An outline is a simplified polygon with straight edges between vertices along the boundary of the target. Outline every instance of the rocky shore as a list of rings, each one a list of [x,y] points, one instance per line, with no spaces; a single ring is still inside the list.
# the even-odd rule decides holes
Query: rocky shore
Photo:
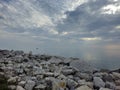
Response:
[[[77,58],[67,58],[55,56],[43,55],[33,55],[32,52],[28,53],[24,53],[23,51],[5,50],[0,50],[0,90],[120,90],[120,69],[112,71],[108,70],[98,70],[94,68],[87,63]]]

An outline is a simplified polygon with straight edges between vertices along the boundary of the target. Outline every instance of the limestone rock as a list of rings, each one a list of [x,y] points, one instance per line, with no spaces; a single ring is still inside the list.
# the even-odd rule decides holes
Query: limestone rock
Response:
[[[120,86],[116,86],[116,89],[114,90],[120,90]]]
[[[41,84],[37,86],[33,89],[38,90],[45,90],[46,88],[46,86],[42,84]]]
[[[93,78],[93,82],[95,86],[96,87],[100,87],[98,88],[102,87],[105,87],[105,84],[103,80],[99,77],[95,77]]]
[[[20,86],[24,87],[26,83],[26,81],[21,81],[17,84]]]
[[[120,78],[119,80],[115,80],[115,84],[118,86],[120,86]]]
[[[7,80],[8,84],[17,84],[18,79],[17,75],[16,77],[9,77],[11,78]]]
[[[11,90],[16,90],[16,86],[14,85],[10,85],[7,87]]]
[[[120,73],[114,72],[111,74],[115,77],[115,81],[117,79],[120,79]]]
[[[85,79],[87,81],[91,81],[92,80],[92,76],[87,73],[81,73],[80,72],[76,73],[77,77],[78,75],[80,79]]]
[[[83,79],[84,80],[78,80],[78,84],[81,85],[85,85],[86,83],[87,82]]]
[[[79,84],[77,82],[71,79],[67,79],[67,86],[70,87],[75,87]]]
[[[17,86],[16,90],[25,90],[23,87],[19,86]]]
[[[116,85],[112,82],[106,82],[105,85],[106,83],[105,87],[108,88],[115,90]]]
[[[62,72],[64,75],[69,75],[74,73],[75,72],[71,69],[63,69]]]
[[[53,83],[52,87],[53,85],[52,90],[56,90],[63,89],[64,90],[66,87],[66,81],[64,80],[55,79],[54,78]]]
[[[35,85],[35,82],[31,80],[28,80],[26,84],[25,85],[25,89],[28,90],[32,90]]]

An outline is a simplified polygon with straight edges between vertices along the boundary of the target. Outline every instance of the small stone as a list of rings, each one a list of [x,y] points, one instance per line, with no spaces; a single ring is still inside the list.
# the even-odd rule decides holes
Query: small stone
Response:
[[[78,83],[80,85],[85,85],[86,83],[86,81],[84,80],[79,80]]]
[[[14,51],[15,55],[23,55],[25,53],[22,51],[16,50],[18,51]]]
[[[50,72],[47,72],[43,74],[48,77],[49,76],[54,76],[54,73]]]
[[[77,77],[78,75],[80,79],[85,79],[87,81],[91,81],[92,80],[92,76],[86,73],[81,73],[80,72],[76,73]]]
[[[71,69],[66,69],[62,70],[62,73],[65,75],[69,75],[74,73],[75,72]]]
[[[73,79],[73,75],[69,75],[67,76],[69,79]]]
[[[15,69],[16,73],[19,74],[23,74],[24,70],[23,72],[23,69],[17,68],[19,69]]]
[[[72,78],[77,82],[81,79],[77,76],[76,78],[76,76]]]
[[[40,80],[44,78],[44,75],[38,75],[36,76],[37,80]]]
[[[45,90],[46,88],[46,86],[42,84],[41,84],[37,86],[33,89],[38,90]]]
[[[48,62],[52,64],[54,64],[59,65],[57,64],[64,62],[62,60],[54,57],[52,57]]]
[[[15,62],[18,63],[22,63],[23,61],[23,57],[20,55],[13,57],[15,58]]]
[[[58,76],[59,77],[57,78],[62,80],[67,78],[65,75],[61,74]]]
[[[94,77],[98,77],[102,78],[102,76],[105,76],[109,74],[101,72],[96,72],[95,74],[94,72]]]

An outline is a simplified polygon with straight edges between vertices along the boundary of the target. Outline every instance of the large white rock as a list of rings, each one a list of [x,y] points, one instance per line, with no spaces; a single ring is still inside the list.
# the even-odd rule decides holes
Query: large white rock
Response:
[[[25,89],[28,90],[32,90],[35,85],[35,82],[31,80],[28,80],[25,86]]]
[[[64,90],[66,87],[66,81],[64,80],[55,79],[51,81],[53,81],[52,85],[53,83],[52,87],[52,90]]]
[[[94,77],[93,80],[94,85],[97,87],[105,87],[105,84],[103,80],[99,77]]]
[[[84,79],[82,80],[78,80],[78,84],[81,85],[86,85],[86,81]]]
[[[17,86],[16,90],[25,90],[23,87],[19,86]]]
[[[4,77],[5,76],[3,72],[0,72],[0,77]]]
[[[17,75],[16,77],[9,77],[11,78],[7,80],[8,84],[16,84],[18,79]]]
[[[7,87],[11,90],[16,90],[16,86],[14,85],[10,85]]]
[[[93,90],[86,85],[82,85],[84,86],[81,86],[74,90]]]
[[[120,86],[116,86],[116,89],[114,90],[120,90]]]
[[[71,79],[67,79],[67,85],[70,87],[75,87],[79,84],[77,82]]]
[[[108,88],[115,90],[116,85],[112,82],[108,82],[104,83],[107,85],[105,85],[107,89]]]
[[[26,81],[21,81],[17,84],[20,86],[24,87],[26,83]]]
[[[115,78],[116,79],[120,79],[120,73],[114,72],[112,74]]]
[[[91,88],[93,88],[93,82],[86,82],[86,85]]]
[[[118,86],[120,86],[120,78],[119,80],[115,80],[115,84]]]

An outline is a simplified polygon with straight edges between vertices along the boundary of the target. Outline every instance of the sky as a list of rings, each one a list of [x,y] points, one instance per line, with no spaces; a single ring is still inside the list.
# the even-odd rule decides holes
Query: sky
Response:
[[[78,57],[85,60],[90,61],[94,61],[94,62],[98,61],[100,63],[107,62],[105,63],[111,62],[109,63],[114,62],[115,64],[114,66],[118,66],[116,64],[115,62],[120,62],[120,0],[0,0],[0,48],[3,49],[11,49],[28,51],[32,51],[35,53],[43,53],[47,54],[63,56],[68,57]]]

